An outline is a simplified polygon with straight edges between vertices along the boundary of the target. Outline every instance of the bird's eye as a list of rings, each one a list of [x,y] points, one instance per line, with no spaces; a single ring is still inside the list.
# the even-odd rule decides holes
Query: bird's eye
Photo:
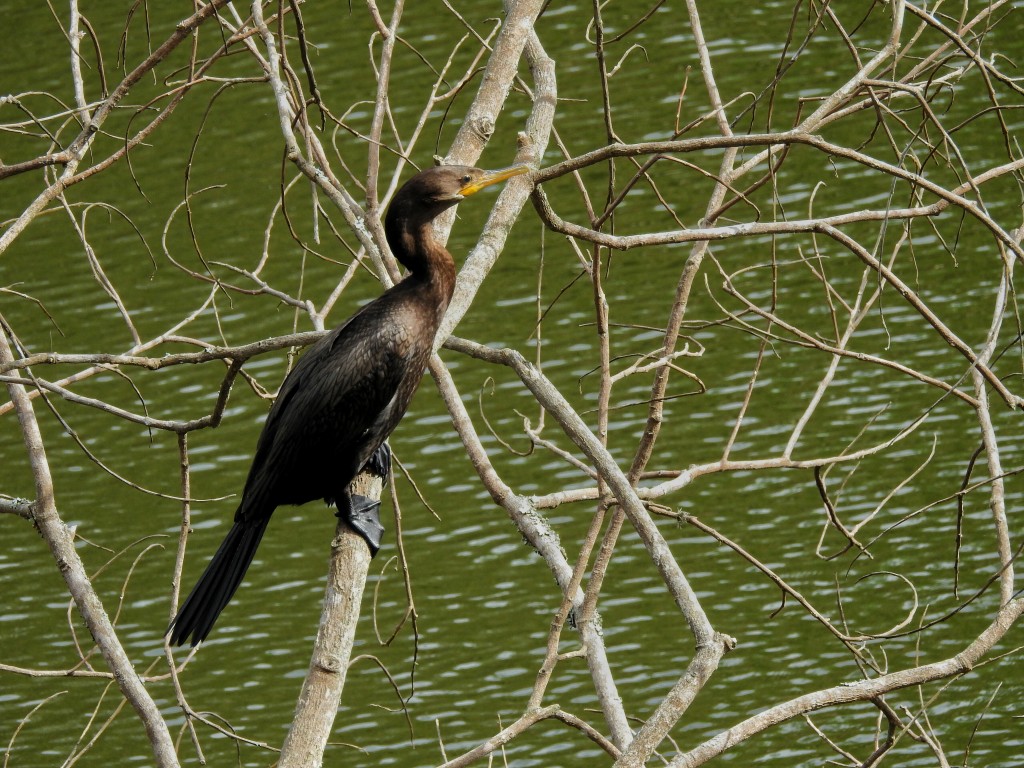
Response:
[[[464,175],[461,180],[463,184],[467,184],[470,183],[472,179],[470,175]]]

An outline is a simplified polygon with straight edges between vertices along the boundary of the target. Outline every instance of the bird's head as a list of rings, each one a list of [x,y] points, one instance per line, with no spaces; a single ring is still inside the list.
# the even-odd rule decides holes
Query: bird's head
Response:
[[[523,165],[518,165],[498,170],[484,170],[472,167],[452,165],[433,167],[418,174],[409,180],[396,197],[406,195],[421,202],[426,207],[436,206],[442,210],[455,204],[486,187],[527,172],[529,168]]]

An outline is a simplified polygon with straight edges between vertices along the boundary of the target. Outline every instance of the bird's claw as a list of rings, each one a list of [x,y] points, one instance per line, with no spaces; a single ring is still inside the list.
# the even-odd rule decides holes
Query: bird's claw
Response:
[[[385,441],[373,452],[362,468],[361,472],[365,472],[381,479],[386,480],[390,473],[392,453],[388,443]]]

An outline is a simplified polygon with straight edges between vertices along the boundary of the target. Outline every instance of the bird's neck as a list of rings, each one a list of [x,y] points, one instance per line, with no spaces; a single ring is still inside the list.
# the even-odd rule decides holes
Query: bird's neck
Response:
[[[425,254],[423,259],[419,261],[420,266],[416,269],[407,264],[411,272],[410,278],[424,285],[424,290],[430,294],[432,303],[438,307],[442,317],[453,294],[456,281],[456,270],[454,260],[446,249],[433,241],[420,241],[420,246],[431,245],[429,253]]]
[[[429,284],[443,295],[446,303],[454,288],[456,270],[453,258],[449,253],[434,237],[432,223],[428,221],[416,222],[407,220],[403,226],[389,226],[386,233],[389,245],[396,258],[418,281]]]

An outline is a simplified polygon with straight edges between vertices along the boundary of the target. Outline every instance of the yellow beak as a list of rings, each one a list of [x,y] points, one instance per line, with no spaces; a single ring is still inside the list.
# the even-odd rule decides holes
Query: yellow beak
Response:
[[[482,189],[486,187],[503,181],[511,177],[526,173],[530,170],[528,166],[522,165],[516,165],[507,168],[491,171],[486,171],[459,190],[459,194],[464,197],[474,194]]]

